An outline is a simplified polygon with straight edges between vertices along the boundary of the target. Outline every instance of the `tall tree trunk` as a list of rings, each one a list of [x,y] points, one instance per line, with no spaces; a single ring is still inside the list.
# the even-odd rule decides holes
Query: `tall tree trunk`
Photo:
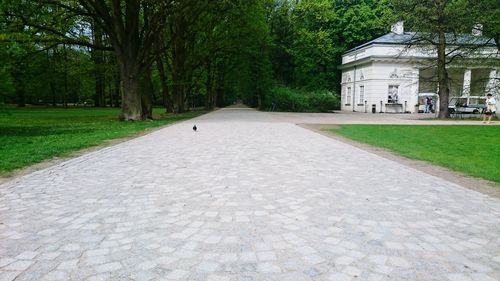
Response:
[[[205,88],[206,86],[206,89],[205,106],[206,110],[211,110],[214,108],[213,104],[213,95],[212,84],[213,79],[212,68],[212,63],[210,59],[211,58],[208,58],[206,64],[207,78]]]
[[[17,103],[17,107],[24,107],[26,106],[25,91],[24,86],[16,86],[16,91]]]
[[[224,80],[224,72],[221,68],[223,67],[219,65],[219,69],[217,77],[216,88],[216,96],[217,94],[216,101],[216,106],[218,107],[222,107],[226,105],[225,102]]]
[[[172,52],[172,78],[174,86],[173,89],[174,99],[175,105],[177,108],[176,112],[179,113],[185,112],[185,79],[186,49],[185,34],[186,32],[187,24],[185,20],[184,15],[180,14],[181,15],[177,15],[175,24],[173,28],[175,29],[174,36]]]
[[[64,84],[63,103],[64,107],[67,108],[68,106],[69,91],[68,86],[68,72],[67,65],[68,59],[66,46],[67,45],[63,44],[64,58]]]
[[[56,85],[55,81],[53,77],[51,77],[50,86],[52,97],[52,106],[55,107],[56,107],[57,103],[57,98],[56,93],[57,93],[56,89]]]
[[[106,88],[107,88],[106,92],[108,93],[109,97],[109,107],[113,107],[114,103],[114,94],[112,84],[110,80],[108,79],[106,82]]]
[[[143,120],[142,109],[142,105],[140,91],[140,76],[139,72],[136,67],[135,63],[131,62],[129,64],[125,58],[122,62],[120,59],[120,69],[122,101],[120,120],[125,121],[132,121]]]
[[[119,107],[120,107],[121,88],[121,76],[119,72],[117,72],[115,76],[114,83],[115,83],[114,88],[114,107],[118,108]]]
[[[151,69],[148,69],[143,75],[141,81],[142,79],[141,88],[141,98],[142,114],[142,118],[140,118],[144,120],[149,119],[153,119],[152,105],[153,91],[153,85],[151,79]]]
[[[167,75],[166,75],[162,60],[161,61],[161,57],[158,53],[156,60],[156,65],[158,70],[160,82],[161,83],[163,100],[165,108],[166,113],[172,113],[174,112],[174,108],[172,99],[169,92],[167,80]]]
[[[55,77],[56,73],[56,60],[58,48],[58,46],[57,46],[53,49],[53,53],[52,57],[48,57],[49,66],[50,72],[50,80],[49,84],[51,92],[52,98],[52,106],[55,107],[57,102],[57,94]],[[47,49],[47,54],[48,56],[49,52]]]
[[[15,70],[13,70],[11,74],[14,79],[14,84],[17,102],[17,106],[20,107],[25,107],[26,105],[26,99],[25,92],[24,83],[22,80],[23,74],[20,70],[18,66],[15,66]]]
[[[444,42],[445,38],[444,32],[439,33],[438,57],[438,81],[439,93],[438,91],[439,99],[439,118],[445,118],[449,117],[448,107],[449,91],[448,80],[449,80],[447,71],[446,67],[445,46]]]
[[[176,66],[173,75],[174,88],[173,86],[174,94],[174,102],[177,109],[176,112],[179,113],[185,112],[185,107],[184,103],[185,97],[185,87],[184,82],[182,78],[183,74],[183,70],[181,66]]]
[[[104,52],[101,50],[93,49],[91,53],[92,59],[94,63],[95,88],[95,92],[94,99],[96,107],[101,107],[105,106],[105,84],[104,61]],[[99,46],[103,45],[103,34],[102,30],[99,25],[94,23],[92,27],[94,43]]]

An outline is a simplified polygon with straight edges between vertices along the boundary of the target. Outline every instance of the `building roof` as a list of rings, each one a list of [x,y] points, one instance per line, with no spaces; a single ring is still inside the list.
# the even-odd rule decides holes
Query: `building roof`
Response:
[[[405,32],[401,34],[391,32],[389,33],[370,41],[356,47],[345,52],[346,54],[370,45],[380,44],[401,45],[406,45],[410,43],[415,44],[428,44],[429,40],[428,36],[421,36],[426,33],[409,32]],[[491,38],[486,37],[482,36],[475,36],[468,34],[459,34],[457,35],[449,33],[445,35],[446,37],[447,44],[452,45],[477,45],[496,46],[495,41]],[[432,41],[437,43],[437,35]]]

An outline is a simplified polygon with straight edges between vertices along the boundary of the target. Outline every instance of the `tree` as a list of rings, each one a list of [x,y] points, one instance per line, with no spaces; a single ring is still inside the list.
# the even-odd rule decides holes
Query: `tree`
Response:
[[[488,11],[492,11],[498,15],[498,4],[494,1],[469,0],[393,0],[393,4],[397,14],[406,21],[408,26],[417,33],[408,41],[409,46],[417,46],[421,48],[429,48],[437,53],[437,58],[434,62],[437,69],[439,104],[439,118],[449,117],[448,107],[450,82],[447,66],[454,61],[474,54],[477,49],[492,43],[493,39],[468,35],[474,26],[484,19],[487,23],[487,27],[497,29],[493,32],[487,32],[498,36],[498,16],[495,20]]]
[[[387,32],[391,17],[391,10],[387,0],[374,1],[370,0],[347,1],[343,0],[328,1],[324,0],[305,0],[301,1],[283,0],[277,2],[272,10],[270,23],[273,40],[272,56],[275,75],[279,81],[286,85],[311,91],[324,89],[333,90],[340,88],[340,70],[336,68],[341,62],[341,56],[347,50]]]
[[[170,8],[175,5],[182,5],[177,2],[171,1],[153,1],[129,0],[108,2],[103,0],[78,0],[81,9],[77,10],[79,15],[88,15],[104,30],[109,37],[119,65],[122,85],[122,111],[120,116],[122,120],[143,120],[151,117],[149,112],[143,113],[143,109],[151,107],[142,103],[151,100],[141,98],[140,83],[142,74],[148,71],[155,59],[154,52],[154,43],[158,41],[159,35],[166,26],[166,19]],[[67,6],[58,1],[59,6]]]
[[[166,25],[166,20],[169,10],[174,6],[183,6],[185,3],[171,0],[159,1],[131,0],[72,0],[68,1],[58,0],[23,1],[3,0],[10,9],[4,11],[8,16],[21,19],[25,25],[45,35],[42,39],[39,35],[38,41],[47,41],[64,43],[70,45],[77,45],[90,47],[96,49],[112,49],[116,57],[120,69],[122,100],[122,109],[120,117],[123,120],[142,120],[151,116],[142,113],[143,109],[151,107],[143,104],[149,99],[142,99],[140,88],[142,74],[148,71],[154,60],[154,45],[159,35]],[[99,37],[92,40],[88,33],[92,29],[92,25],[96,25],[93,30],[102,30],[108,38],[111,46],[99,46]]]

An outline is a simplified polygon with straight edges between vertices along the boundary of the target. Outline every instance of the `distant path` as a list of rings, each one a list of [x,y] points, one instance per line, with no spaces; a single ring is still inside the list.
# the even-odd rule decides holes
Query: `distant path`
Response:
[[[323,117],[286,118],[287,113],[268,113],[233,108],[225,109],[159,130],[151,134],[88,154],[26,176],[0,186],[0,280],[256,280],[500,280],[500,200],[467,189],[297,126],[305,118],[328,119]],[[192,132],[193,123],[198,126],[199,132]]]
[[[290,122],[308,124],[395,124],[418,125],[473,125],[496,126],[500,125],[500,121],[495,121],[487,125],[477,120],[470,120],[466,118],[462,119],[449,119],[445,120],[431,119],[437,116],[434,114],[379,114],[343,111],[344,112],[328,113],[298,113],[276,112],[269,113],[277,120],[282,120],[286,122]]]

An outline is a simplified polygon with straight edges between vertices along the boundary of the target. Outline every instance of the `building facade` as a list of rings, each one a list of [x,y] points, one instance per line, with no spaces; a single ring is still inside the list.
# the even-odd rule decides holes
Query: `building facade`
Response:
[[[413,43],[418,36],[416,32],[404,32],[403,23],[399,22],[392,27],[392,32],[350,50],[342,56],[341,109],[345,111],[370,112],[386,112],[401,113],[405,112],[414,113],[421,111],[425,97],[431,97],[436,105],[438,88],[436,69],[437,51],[430,45]],[[488,92],[498,97],[499,91],[500,67],[500,58],[498,49],[493,40],[483,37],[479,34],[473,35],[463,35],[447,38],[449,50],[457,59],[447,65],[450,83],[450,97],[459,96],[485,96]],[[456,48],[462,44],[470,47],[464,48]]]

